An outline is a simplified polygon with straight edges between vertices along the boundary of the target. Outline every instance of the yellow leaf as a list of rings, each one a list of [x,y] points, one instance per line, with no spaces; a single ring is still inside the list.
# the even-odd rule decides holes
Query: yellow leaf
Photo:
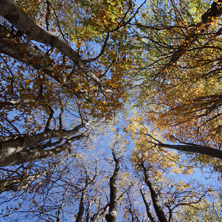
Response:
[[[55,54],[58,54],[59,52],[59,50],[57,48],[55,51]]]
[[[80,48],[82,45],[81,41],[77,41],[76,46],[78,48]]]
[[[85,38],[89,38],[90,36],[88,32],[85,36]]]
[[[26,14],[27,12],[26,8],[22,8],[22,9]]]
[[[27,79],[26,78],[25,83],[29,83],[30,81],[31,80]]]

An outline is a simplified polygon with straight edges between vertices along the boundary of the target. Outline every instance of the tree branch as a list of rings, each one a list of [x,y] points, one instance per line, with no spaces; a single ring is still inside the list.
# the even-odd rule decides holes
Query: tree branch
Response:
[[[178,145],[162,143],[162,142],[156,139],[151,135],[147,133],[143,134],[147,136],[148,136],[153,140],[148,142],[163,148],[167,148],[181,151],[194,153],[201,154],[202,154],[216,158],[222,159],[222,150],[216,149],[211,147],[199,145],[191,143],[183,143],[183,145],[179,144]],[[181,143],[183,142],[178,141]],[[176,139],[175,136],[174,138]]]
[[[189,34],[182,43],[173,54],[170,60],[163,68],[160,72],[162,74],[164,74],[167,70],[170,67],[176,64],[177,62],[193,44],[197,39],[198,37],[198,35],[202,34],[209,26],[211,22],[218,18],[222,13],[221,3],[222,1],[221,0],[217,0],[219,1],[216,1],[212,4],[210,9],[202,15],[202,21],[196,24],[196,28],[191,32]]]
[[[215,157],[221,159],[222,159],[222,150],[215,149],[210,147],[198,145],[175,145],[171,144],[159,143],[160,144],[155,144],[157,145],[164,148],[168,148],[181,151],[194,153],[207,155],[208,156]]]
[[[43,29],[34,22],[15,2],[11,0],[1,0],[0,3],[0,15],[2,16],[6,19],[18,29],[18,30],[26,35],[33,40],[56,48],[69,58],[80,68],[83,73],[91,79],[95,81],[98,85],[101,85],[100,79],[92,72],[88,70],[89,69],[85,66],[85,62],[81,59],[79,54],[70,47],[66,42],[61,39],[55,34],[51,32],[47,31]]]

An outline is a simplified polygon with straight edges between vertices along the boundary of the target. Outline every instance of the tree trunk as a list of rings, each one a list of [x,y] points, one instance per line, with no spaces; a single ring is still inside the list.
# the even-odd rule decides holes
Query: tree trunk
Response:
[[[83,138],[82,134],[74,136],[78,131],[86,125],[84,124],[80,124],[73,129],[68,131],[64,130],[60,130],[56,131],[51,130],[38,134],[31,136],[21,136],[13,140],[4,141],[0,142],[0,166],[15,165],[24,162],[33,160],[37,158],[47,157],[66,149],[69,149],[72,141]],[[54,139],[61,140],[65,139],[67,141],[59,145],[59,146],[49,150],[42,150],[44,141],[46,143],[49,139]],[[35,147],[37,148],[32,148]]]
[[[118,173],[120,169],[120,160],[116,158],[114,151],[112,151],[113,156],[115,163],[115,167],[114,172],[111,178],[110,179],[110,199],[109,208],[109,212],[106,216],[106,218],[107,222],[116,222],[117,220],[117,187],[116,180],[117,182]]]
[[[168,222],[168,221],[164,213],[160,203],[158,197],[157,193],[156,193],[154,188],[150,180],[149,179],[145,166],[144,166],[142,162],[142,166],[145,179],[145,183],[146,183],[150,191],[153,204],[156,214],[159,220],[159,221],[164,222]]]

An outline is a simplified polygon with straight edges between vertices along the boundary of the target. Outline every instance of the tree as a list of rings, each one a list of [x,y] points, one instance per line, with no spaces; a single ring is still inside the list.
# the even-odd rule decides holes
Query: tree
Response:
[[[138,106],[142,107],[142,112],[146,113],[148,124],[152,124],[153,129],[163,133],[167,142],[156,140],[155,143],[163,147],[213,156],[221,159],[221,100],[221,75],[220,58],[219,53],[221,49],[221,27],[217,21],[221,14],[221,1],[215,1],[212,5],[198,1],[184,1],[180,2],[172,1],[156,1],[150,4],[151,9],[149,13],[143,14],[139,22],[134,24],[138,30],[136,35],[141,39],[141,47],[145,48],[142,59],[143,67],[140,77],[139,99]]]
[[[98,155],[98,149],[93,152],[92,141],[83,147],[76,147],[71,154],[67,154],[56,156],[38,161],[32,162],[32,166],[22,166],[27,170],[22,173],[22,167],[18,168],[14,167],[14,172],[12,167],[5,169],[5,175],[1,175],[1,178],[5,177],[5,180],[1,181],[5,186],[5,190],[1,189],[1,196],[2,198],[0,203],[3,217],[10,221],[11,218],[21,220],[43,220],[62,221],[68,218],[77,221],[98,221],[102,220],[113,221],[117,220],[117,206],[124,193],[127,188],[126,184],[119,186],[120,176],[122,149],[125,142],[119,135],[115,135],[114,139],[110,141],[110,153],[102,157]],[[12,204],[12,201],[16,202],[16,205]],[[21,175],[20,181],[18,176]]]
[[[1,114],[1,166],[17,164],[37,158],[42,158],[67,150],[73,141],[81,139],[86,136],[86,122],[110,119],[120,107],[125,94],[123,85],[124,71],[129,61],[122,61],[122,57],[126,52],[122,45],[128,22],[134,17],[133,6],[131,2],[116,1],[115,5],[105,0],[102,9],[99,3],[83,1],[71,2],[49,1],[45,3],[38,1],[29,2],[5,0],[0,2],[0,13],[3,18],[0,25],[1,33],[0,44],[2,75],[1,90],[3,94],[0,102]],[[67,114],[72,121],[69,125],[65,121]],[[101,13],[96,13],[97,8]],[[91,48],[96,45],[95,50]]]
[[[200,184],[196,184],[195,178],[191,181],[187,181],[185,175],[192,175],[194,171],[194,165],[189,164],[185,158],[185,161],[180,153],[170,152],[154,145],[147,139],[146,133],[146,129],[142,126],[139,134],[135,134],[135,129],[132,124],[128,128],[135,145],[132,155],[132,163],[135,169],[135,172],[141,184],[140,191],[142,197],[142,201],[146,207],[147,221],[187,221],[192,220],[194,215],[201,221],[207,218],[204,214],[206,206],[212,206],[209,200],[211,196],[217,195],[218,191],[214,192],[211,188]],[[215,217],[215,221],[220,221],[222,215],[213,214],[209,216],[211,219]],[[220,199],[215,198],[215,204],[220,204]],[[183,175],[183,180],[177,179],[178,175]],[[189,208],[193,213],[187,214],[182,212],[188,212]],[[193,212],[192,209],[196,209]],[[217,207],[212,210],[214,211]]]

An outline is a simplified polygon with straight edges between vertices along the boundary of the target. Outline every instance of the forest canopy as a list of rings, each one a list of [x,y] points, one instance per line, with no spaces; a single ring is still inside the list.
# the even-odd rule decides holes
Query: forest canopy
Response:
[[[178,221],[221,221],[222,195],[222,92],[221,33],[222,1],[178,0],[146,0],[142,1],[124,0],[101,0],[95,1],[65,0],[0,0],[0,134],[0,218],[9,221],[96,221],[114,222],[119,221],[159,221],[163,222]]]

